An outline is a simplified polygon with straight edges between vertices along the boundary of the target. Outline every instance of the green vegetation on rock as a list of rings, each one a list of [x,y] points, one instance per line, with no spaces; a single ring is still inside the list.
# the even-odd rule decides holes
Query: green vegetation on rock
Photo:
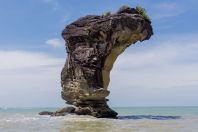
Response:
[[[103,16],[107,16],[111,15],[111,12],[106,12],[101,15]]]
[[[149,16],[148,16],[146,11],[145,8],[138,6],[136,7],[136,11],[146,19],[150,21],[151,21]]]

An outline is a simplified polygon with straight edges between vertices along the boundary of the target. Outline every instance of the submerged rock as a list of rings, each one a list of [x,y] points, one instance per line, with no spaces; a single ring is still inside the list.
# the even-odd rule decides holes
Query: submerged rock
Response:
[[[44,111],[42,112],[40,112],[39,115],[53,115],[54,113],[55,112]]]
[[[75,109],[74,107],[65,107],[63,108],[62,108],[54,112],[44,111],[39,113],[39,115],[44,115],[57,116],[64,116],[68,114],[74,113]]]
[[[66,102],[68,104],[73,105],[77,107],[74,112],[80,115],[91,115],[97,117],[117,118],[117,113],[108,107],[106,98],[109,94],[108,87],[110,79],[109,75],[115,61],[120,54],[129,46],[139,41],[148,40],[153,34],[152,28],[150,20],[147,19],[140,13],[134,8],[126,7],[121,7],[117,13],[113,14],[107,13],[101,16],[93,15],[89,15],[81,18],[70,24],[66,26],[62,33],[63,38],[66,42],[67,58],[65,65],[61,73],[62,97]]]

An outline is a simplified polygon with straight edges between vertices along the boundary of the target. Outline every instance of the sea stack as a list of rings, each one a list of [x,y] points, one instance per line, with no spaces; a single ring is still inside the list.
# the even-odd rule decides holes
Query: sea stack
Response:
[[[114,63],[119,55],[123,53],[126,48],[138,41],[148,40],[153,34],[150,18],[145,14],[145,10],[141,7],[131,8],[127,6],[123,6],[114,14],[107,12],[100,16],[98,15],[90,15],[82,17],[70,24],[66,26],[62,33],[62,37],[64,38],[67,53],[67,57],[66,62],[63,68],[61,73],[62,97],[66,102],[67,104],[74,105],[75,109],[74,113],[81,115],[89,115],[100,118],[117,118],[117,113],[108,106],[106,97],[110,94],[108,87],[110,80],[110,72],[112,69]]]

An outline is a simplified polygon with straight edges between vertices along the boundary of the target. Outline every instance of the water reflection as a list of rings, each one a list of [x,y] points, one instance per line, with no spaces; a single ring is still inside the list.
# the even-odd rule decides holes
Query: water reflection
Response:
[[[125,120],[131,119],[135,120],[140,119],[145,119],[160,120],[168,120],[179,119],[182,117],[178,116],[164,116],[156,115],[158,116],[150,115],[132,115],[130,116],[118,116],[118,119]]]
[[[105,132],[109,130],[112,130],[113,126],[112,122],[108,121],[108,119],[84,119],[80,118],[82,119],[77,118],[76,120],[70,121],[69,120],[64,122],[64,124],[61,130],[61,132],[85,132],[86,129],[86,132]]]

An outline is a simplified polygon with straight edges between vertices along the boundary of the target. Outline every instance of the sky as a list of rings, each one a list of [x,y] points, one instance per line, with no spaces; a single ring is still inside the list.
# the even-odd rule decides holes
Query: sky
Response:
[[[61,90],[60,81],[60,73],[64,65],[66,57],[64,42],[61,36],[63,28],[80,17],[92,14],[100,15],[105,12],[110,11],[114,13],[123,5],[127,5],[131,7],[141,6],[145,8],[151,19],[154,32],[154,34],[149,41],[139,42],[129,47],[123,54],[119,56],[111,72],[111,81],[109,87],[110,92],[108,105],[116,107],[139,106],[198,106],[198,12],[198,1],[196,0],[110,0],[51,0],[0,0],[0,94],[0,107],[63,107],[65,104],[60,95]]]

